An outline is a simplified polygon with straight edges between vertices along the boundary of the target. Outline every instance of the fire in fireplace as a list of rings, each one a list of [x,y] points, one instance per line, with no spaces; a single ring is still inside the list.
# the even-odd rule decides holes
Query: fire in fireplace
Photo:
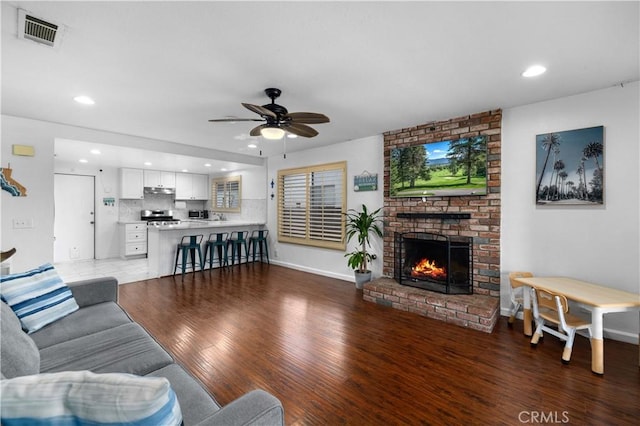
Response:
[[[445,267],[439,267],[434,261],[424,258],[419,261],[413,266],[411,266],[411,276],[415,278],[424,279],[428,279],[441,280],[446,279],[447,271]]]
[[[473,239],[469,237],[448,236],[430,233],[400,233],[396,232],[394,238],[395,245],[394,256],[394,277],[401,284],[449,294],[473,294]]]

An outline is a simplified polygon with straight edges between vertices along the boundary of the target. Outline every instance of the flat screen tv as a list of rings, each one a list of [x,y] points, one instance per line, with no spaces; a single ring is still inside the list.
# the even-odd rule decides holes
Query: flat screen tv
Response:
[[[434,142],[408,147],[392,149],[390,157],[390,175],[389,196],[394,197],[430,197],[487,195],[487,136],[476,136],[468,138],[463,138]]]

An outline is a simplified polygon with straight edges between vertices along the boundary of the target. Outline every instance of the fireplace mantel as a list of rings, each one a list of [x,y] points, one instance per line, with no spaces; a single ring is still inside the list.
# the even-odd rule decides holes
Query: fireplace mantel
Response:
[[[439,219],[470,219],[472,214],[468,213],[444,213],[422,212],[414,212],[416,213],[408,212],[401,212],[396,215],[397,218],[412,219],[428,219],[432,218]]]

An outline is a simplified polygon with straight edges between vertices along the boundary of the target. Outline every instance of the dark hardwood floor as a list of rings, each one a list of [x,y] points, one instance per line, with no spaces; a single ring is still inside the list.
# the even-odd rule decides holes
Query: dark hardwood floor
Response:
[[[287,425],[442,425],[501,425],[565,423],[579,425],[637,425],[640,418],[640,372],[637,346],[609,340],[605,340],[605,375],[601,377],[591,374],[589,340],[577,336],[570,366],[561,364],[562,342],[549,335],[533,350],[524,336],[521,320],[509,329],[503,316],[491,335],[365,302],[352,283],[265,264],[255,264],[186,275],[184,281],[170,277],[120,285],[119,303],[211,391],[223,406],[251,389],[263,388],[283,401]]]

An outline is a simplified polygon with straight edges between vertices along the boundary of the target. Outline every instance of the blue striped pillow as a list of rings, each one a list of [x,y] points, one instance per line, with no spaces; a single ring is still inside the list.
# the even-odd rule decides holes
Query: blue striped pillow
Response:
[[[64,283],[51,264],[45,264],[35,269],[22,273],[0,276],[0,293],[2,298],[12,309],[20,320],[23,328],[27,333],[32,333],[49,324],[79,309],[77,303],[70,290]]]
[[[182,416],[178,400],[167,379],[160,377],[144,377],[121,373],[110,373],[98,374],[88,371],[69,371],[64,372],[24,376],[0,381],[1,409],[0,420],[3,426],[46,425],[68,426],[81,424],[102,425],[132,425],[136,426],[181,425]]]

